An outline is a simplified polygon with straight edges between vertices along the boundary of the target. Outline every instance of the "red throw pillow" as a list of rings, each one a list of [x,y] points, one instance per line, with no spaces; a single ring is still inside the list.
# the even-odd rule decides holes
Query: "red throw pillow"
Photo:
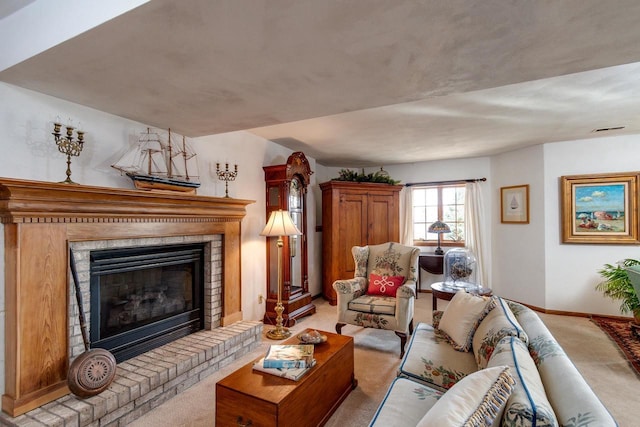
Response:
[[[398,289],[404,282],[404,276],[391,276],[371,274],[369,279],[369,283],[367,293],[369,295],[378,295],[395,297]]]

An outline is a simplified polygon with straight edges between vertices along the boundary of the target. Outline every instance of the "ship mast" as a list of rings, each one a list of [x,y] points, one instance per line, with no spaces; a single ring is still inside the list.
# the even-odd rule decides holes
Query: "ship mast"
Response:
[[[189,175],[187,161],[186,145],[185,141],[185,137],[183,134],[183,141],[182,154],[184,163],[185,175],[186,180],[189,181]]]
[[[167,174],[168,178],[172,178],[172,150],[171,135],[171,131],[169,127],[168,132],[168,159],[167,163],[168,172],[167,170],[168,176]]]
[[[152,173],[152,161],[151,150],[149,149],[147,149],[148,165],[148,174],[151,175]],[[147,134],[149,137],[150,133],[150,129],[148,126],[147,130]]]

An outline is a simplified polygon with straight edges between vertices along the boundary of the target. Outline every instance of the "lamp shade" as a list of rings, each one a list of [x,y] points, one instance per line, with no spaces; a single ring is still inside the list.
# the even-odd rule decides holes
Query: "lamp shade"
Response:
[[[301,232],[294,223],[288,211],[278,210],[272,212],[265,226],[260,235],[272,237],[273,236],[286,236],[301,235]]]
[[[428,229],[428,232],[441,234],[442,233],[447,233],[451,232],[449,226],[445,223],[441,221],[436,221],[430,225]]]

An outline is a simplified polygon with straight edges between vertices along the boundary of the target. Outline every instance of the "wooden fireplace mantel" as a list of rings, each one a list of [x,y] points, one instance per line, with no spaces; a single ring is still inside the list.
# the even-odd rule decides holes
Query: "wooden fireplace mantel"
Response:
[[[66,383],[69,364],[68,347],[68,243],[76,241],[223,234],[223,325],[242,320],[240,274],[241,221],[246,214],[246,206],[255,201],[247,200],[53,183],[4,178],[0,178],[0,222],[4,224],[5,274],[5,393],[2,397],[2,409],[14,417],[69,393]]]

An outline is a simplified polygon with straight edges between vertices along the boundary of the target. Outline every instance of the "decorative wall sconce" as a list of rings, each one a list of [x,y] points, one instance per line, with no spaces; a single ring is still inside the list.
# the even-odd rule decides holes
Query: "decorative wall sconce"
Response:
[[[236,164],[233,172],[229,170],[229,165],[227,162],[225,165],[225,170],[223,171],[220,170],[220,163],[216,163],[216,172],[219,180],[225,181],[225,197],[229,198],[228,191],[228,182],[236,179],[238,171],[238,165]]]
[[[78,130],[71,126],[65,126],[66,130],[66,135],[62,135],[60,131],[62,126],[59,122],[55,122],[53,135],[59,151],[67,156],[67,160],[66,179],[60,183],[73,184],[78,184],[71,180],[71,156],[79,156],[83,148],[85,132]],[[77,137],[74,140],[73,133],[75,129]]]

